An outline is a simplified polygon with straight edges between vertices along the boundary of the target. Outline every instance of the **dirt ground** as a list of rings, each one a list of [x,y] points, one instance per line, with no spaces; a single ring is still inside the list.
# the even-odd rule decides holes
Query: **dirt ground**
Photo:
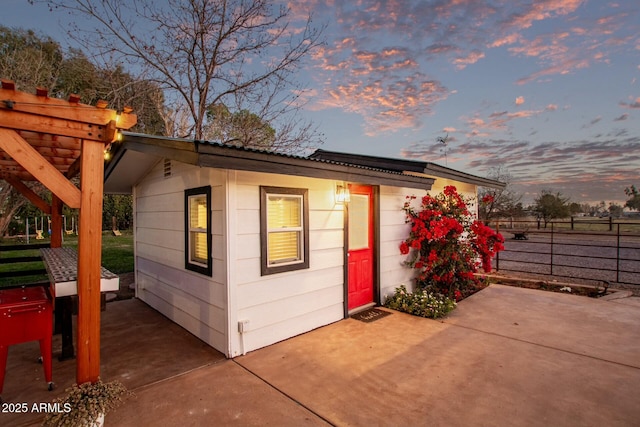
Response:
[[[586,279],[574,278],[564,278],[542,274],[518,272],[500,271],[495,271],[489,275],[496,278],[492,281],[508,285],[515,285],[511,282],[520,280],[527,281],[523,287],[553,291],[558,291],[558,289],[566,285],[570,285],[578,288],[579,292],[572,294],[577,295],[587,295],[589,291],[580,292],[580,287],[587,287],[597,289],[602,289],[603,282]],[[609,283],[609,290],[626,290],[631,291],[634,296],[640,296],[640,285]],[[527,284],[535,282],[531,287]],[[535,285],[537,282],[539,286]]]

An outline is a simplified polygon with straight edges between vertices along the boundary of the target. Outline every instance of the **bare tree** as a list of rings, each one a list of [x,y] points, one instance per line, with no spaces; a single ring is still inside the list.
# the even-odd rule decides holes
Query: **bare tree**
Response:
[[[291,127],[289,118],[301,107],[298,96],[302,88],[293,79],[304,60],[319,45],[322,29],[313,28],[310,14],[300,27],[293,27],[292,11],[267,0],[169,0],[161,2],[144,0],[32,0],[47,3],[53,9],[60,8],[88,18],[91,31],[75,26],[68,33],[91,51],[144,72],[144,79],[154,81],[167,91],[165,95],[174,112],[182,112],[181,104],[188,110],[191,122],[186,134],[171,135],[201,139],[206,137],[207,112],[211,106],[221,105],[237,107],[236,111],[247,110],[273,126],[283,128],[289,132],[278,132],[273,149],[291,149],[293,139],[298,146],[320,138],[313,127],[300,121]],[[182,126],[168,126],[171,130],[178,131]],[[179,123],[179,118],[173,117],[172,122]],[[291,128],[298,130],[294,137]]]
[[[478,199],[484,202],[479,204],[479,217],[486,222],[496,218],[505,217],[515,217],[521,214],[522,210],[520,202],[522,196],[514,192],[511,187],[512,177],[508,171],[502,165],[492,168],[489,172],[488,177],[494,180],[502,182],[506,184],[504,188],[490,188],[482,187],[478,193]]]

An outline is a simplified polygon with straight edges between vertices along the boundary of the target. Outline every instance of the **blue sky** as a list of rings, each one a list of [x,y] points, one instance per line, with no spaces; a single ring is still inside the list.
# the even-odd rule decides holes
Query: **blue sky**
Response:
[[[491,167],[500,165],[512,175],[513,188],[524,195],[523,202],[529,202],[543,189],[559,191],[576,202],[625,201],[624,186],[640,185],[640,19],[639,1],[567,0],[519,1],[515,0],[343,1],[299,0],[291,4],[295,14],[313,10],[315,23],[328,25],[325,32],[326,45],[313,54],[299,77],[309,84],[304,115],[316,122],[325,136],[324,149],[374,155],[426,160],[485,177]],[[9,0],[0,17],[0,24],[14,27],[37,28],[64,44],[64,14],[50,13],[45,5],[29,6],[26,0]],[[448,135],[446,147],[436,139]]]

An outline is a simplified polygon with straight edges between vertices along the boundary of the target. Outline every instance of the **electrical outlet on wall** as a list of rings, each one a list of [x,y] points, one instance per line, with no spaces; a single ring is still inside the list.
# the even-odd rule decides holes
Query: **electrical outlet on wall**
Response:
[[[242,334],[243,333],[248,331],[249,327],[249,320],[242,320],[238,321],[238,332]]]

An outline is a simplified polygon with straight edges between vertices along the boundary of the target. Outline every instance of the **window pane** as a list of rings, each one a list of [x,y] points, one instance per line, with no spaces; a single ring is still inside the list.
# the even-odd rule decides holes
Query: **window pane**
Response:
[[[273,264],[282,263],[300,260],[300,232],[277,232],[268,234],[268,263]]]
[[[212,276],[212,248],[211,225],[211,186],[184,189],[185,198],[184,199],[184,253],[185,269],[209,276]]]
[[[190,232],[191,240],[191,261],[201,263],[206,265],[208,262],[207,234],[200,232]]]
[[[207,225],[207,211],[206,196],[202,196],[191,196],[189,199],[190,221],[190,228],[197,228],[206,229]]]
[[[260,218],[261,276],[309,268],[309,238],[308,189],[278,187],[260,186]]]
[[[369,196],[365,195],[351,194],[351,199],[348,208],[348,236],[349,250],[368,248],[369,246]]]
[[[297,196],[269,195],[268,198],[268,228],[270,229],[288,227],[300,227],[302,224],[302,220],[301,216],[302,212],[302,199]]]

